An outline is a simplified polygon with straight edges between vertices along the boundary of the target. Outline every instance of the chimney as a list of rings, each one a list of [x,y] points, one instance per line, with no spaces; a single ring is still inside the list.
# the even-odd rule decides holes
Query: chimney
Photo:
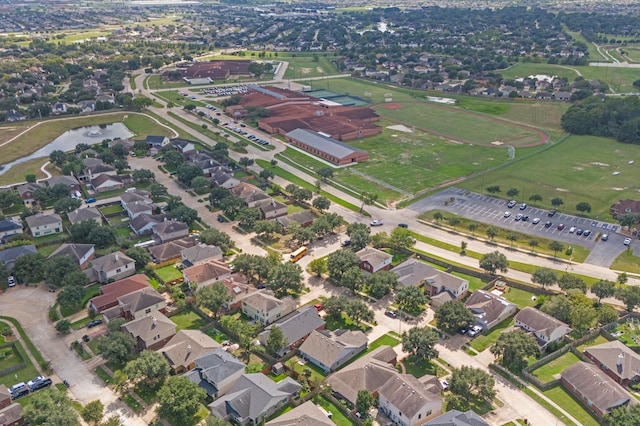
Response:
[[[192,349],[191,345],[189,345],[191,344],[187,345],[187,352],[190,353]]]
[[[119,254],[116,253],[115,256],[115,261],[118,262],[119,260]]]
[[[157,324],[157,321],[155,316],[152,316],[152,328],[155,328]]]
[[[620,353],[617,358],[617,362],[616,363],[618,370],[622,370],[622,366],[624,358],[624,354],[622,353]]]

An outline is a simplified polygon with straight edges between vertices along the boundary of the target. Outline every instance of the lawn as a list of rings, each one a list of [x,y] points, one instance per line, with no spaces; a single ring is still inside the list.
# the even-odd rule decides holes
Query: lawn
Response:
[[[115,204],[113,205],[99,208],[102,213],[102,214],[107,215],[124,212],[124,211],[123,207],[119,204]]]
[[[73,308],[69,307],[61,307],[60,311],[64,319],[65,318],[80,311],[86,307],[89,300],[94,297],[100,294],[100,290],[101,284],[97,283],[86,288],[85,295],[83,296],[81,304],[77,307]]]
[[[154,270],[156,273],[165,283],[182,278],[182,272],[173,265],[170,265],[160,268]]]
[[[387,346],[394,347],[400,343],[400,340],[392,336],[388,335],[383,335],[369,344],[367,352],[370,352],[381,346]]]
[[[141,411],[142,411],[143,407],[132,395],[127,392],[123,394],[122,399],[125,403],[127,405],[135,412],[137,413]]]
[[[331,402],[322,396],[318,396],[313,399],[313,402],[322,407],[326,411],[332,413],[331,420],[338,426],[355,426],[357,425],[341,412],[342,411]]]
[[[98,336],[98,337],[91,339],[87,344],[91,350],[95,355],[99,355],[101,352],[99,348],[100,341],[102,338],[102,336]]]
[[[519,309],[530,306],[536,306],[536,300],[532,300],[532,296],[537,298],[537,295],[534,293],[516,288],[512,287],[507,287],[507,289],[503,296],[505,299],[517,305]]]
[[[485,331],[471,340],[469,344],[474,349],[479,352],[483,351],[493,344],[498,338],[503,331],[514,326],[514,318],[507,318],[487,332]]]
[[[112,378],[102,366],[98,366],[95,370],[97,376],[101,378],[104,383],[108,385],[111,382]]]
[[[556,379],[559,379],[560,375],[563,371],[579,361],[579,358],[571,352],[567,352],[561,356],[538,368],[531,373],[534,376],[538,378],[541,382],[546,383]]]
[[[588,341],[577,347],[577,351],[583,352],[586,348],[604,343],[609,342],[606,338],[601,335],[597,335],[596,337]]]
[[[206,325],[207,321],[201,318],[201,317],[191,310],[185,310],[170,317],[172,321],[176,324],[176,332],[184,329],[195,330],[200,329]]]
[[[301,381],[303,378],[308,377],[311,382],[319,383],[325,379],[325,373],[320,369],[311,363],[303,360],[297,356],[296,356],[285,362],[287,366],[292,369],[300,375],[297,381]],[[303,363],[299,362],[302,361]]]
[[[432,375],[438,375],[438,367],[436,364],[429,361],[419,360],[412,356],[410,356],[403,359],[402,362],[406,370],[406,374],[410,374],[419,379],[420,378],[427,374]]]
[[[473,291],[481,289],[487,285],[488,281],[482,279],[474,276],[458,272],[452,271],[450,274],[460,278],[465,279],[469,281],[469,291]]]
[[[365,324],[361,323],[358,325],[350,318],[346,314],[342,313],[341,317],[337,319],[335,317],[327,315],[325,318],[326,324],[326,329],[333,331],[338,329],[359,330],[365,332],[370,328]]]
[[[630,347],[635,350],[638,350],[640,345],[636,343],[640,338],[640,324],[636,321],[629,322],[629,319],[627,321],[619,325],[613,330],[611,330],[611,334],[626,345]]]
[[[4,186],[26,181],[25,180],[25,176],[31,174],[35,174],[37,179],[43,179],[47,177],[41,170],[41,167],[50,160],[47,158],[36,158],[31,160],[27,161],[9,169],[0,176],[0,185]],[[47,170],[54,175],[58,175],[61,173],[54,167],[49,167]]]
[[[623,252],[615,259],[610,268],[614,270],[624,271],[630,273],[640,273],[640,257],[634,255],[632,250],[628,249]]]
[[[610,220],[609,209],[611,205],[621,199],[634,199],[636,195],[636,184],[640,177],[640,172],[637,166],[630,164],[628,160],[640,156],[640,146],[620,143],[612,139],[589,136],[569,136],[569,137],[534,156],[520,160],[476,178],[462,182],[459,186],[472,191],[483,192],[489,186],[500,185],[504,188],[517,188],[520,192],[520,199],[527,200],[533,193],[542,196],[543,200],[537,206],[543,208],[552,208],[550,200],[558,197],[564,201],[561,211],[573,214],[578,212],[574,209],[578,202],[588,202],[593,210],[587,217],[603,220]]]
[[[0,377],[0,384],[3,384],[8,387],[22,381],[27,382],[39,374],[39,373],[28,358],[22,344],[18,341],[13,341],[16,351],[11,354],[12,364],[21,362],[20,357],[25,364],[25,367],[15,372],[10,373]]]
[[[174,132],[163,126],[159,126],[155,121],[144,115],[140,114],[129,114],[124,122],[127,127],[135,134],[136,139],[145,139],[149,135],[160,135],[169,137],[173,137],[175,136]]]
[[[581,426],[596,426],[600,424],[580,403],[561,386],[558,386],[546,391],[542,393],[557,404],[579,421]]]

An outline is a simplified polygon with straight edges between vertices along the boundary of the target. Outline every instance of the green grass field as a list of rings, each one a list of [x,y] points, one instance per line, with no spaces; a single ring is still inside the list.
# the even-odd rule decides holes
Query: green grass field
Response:
[[[184,329],[195,330],[200,329],[206,325],[206,321],[194,312],[190,310],[186,310],[178,314],[171,316],[171,320],[177,325],[176,332]]]
[[[532,372],[532,375],[538,378],[541,382],[546,383],[556,379],[559,379],[560,375],[563,371],[579,361],[579,358],[571,352],[567,352],[561,356],[538,368]]]
[[[623,271],[631,273],[640,273],[640,257],[634,255],[632,250],[626,250],[618,256],[612,264],[610,268],[615,270]]]
[[[579,421],[581,426],[596,426],[600,424],[578,401],[561,386],[558,386],[546,391],[542,393],[557,404]]]
[[[525,307],[532,306],[536,305],[536,301],[531,299],[536,295],[534,293],[512,287],[508,287],[507,291],[502,295],[505,299],[517,305],[521,309]]]
[[[182,274],[180,270],[174,267],[174,265],[169,265],[161,268],[155,269],[156,274],[165,282],[169,282],[178,279],[182,277]]]
[[[483,332],[482,334],[478,335],[470,341],[470,346],[479,352],[483,351],[493,344],[498,338],[503,331],[514,326],[514,318],[508,318],[503,321],[487,332]]]
[[[602,220],[610,220],[609,207],[620,199],[637,198],[637,183],[640,177],[640,171],[637,166],[628,162],[640,155],[640,146],[624,144],[605,138],[572,135],[563,141],[536,155],[510,164],[479,177],[465,181],[460,186],[472,191],[483,192],[486,187],[499,184],[502,188],[517,188],[520,192],[520,199],[527,200],[532,194],[539,194],[544,199],[537,206],[544,208],[552,208],[550,200],[554,198],[564,199],[564,205],[559,210],[569,213],[579,213],[574,209],[578,202],[589,202],[593,211],[586,216]],[[516,151],[516,159],[520,155]]]

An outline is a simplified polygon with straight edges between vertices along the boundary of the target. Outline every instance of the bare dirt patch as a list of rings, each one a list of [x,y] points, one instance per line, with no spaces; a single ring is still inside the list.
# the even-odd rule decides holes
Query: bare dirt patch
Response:
[[[571,192],[567,189],[559,188],[555,188],[556,191],[563,192]]]
[[[310,68],[301,68],[300,71],[301,74],[307,74],[311,73],[312,69]]]
[[[407,133],[413,133],[413,130],[403,125],[394,125],[390,126],[387,126],[388,129],[390,129]]]
[[[604,167],[610,167],[610,165],[606,163],[594,162],[589,163],[592,165]]]
[[[385,108],[393,110],[402,108],[402,106],[396,103],[389,103],[384,105]]]

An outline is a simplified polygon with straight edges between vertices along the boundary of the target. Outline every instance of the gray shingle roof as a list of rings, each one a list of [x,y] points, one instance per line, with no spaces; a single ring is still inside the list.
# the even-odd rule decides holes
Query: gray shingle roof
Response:
[[[9,219],[5,219],[0,221],[0,232],[4,232],[16,230],[21,230],[23,229],[22,225],[16,222]]]
[[[133,320],[123,325],[123,328],[133,335],[135,337],[140,337],[140,339],[146,342],[152,340],[153,336],[165,334],[167,332],[171,332],[175,333],[176,329],[176,324],[160,312],[155,312],[152,316],[148,316]]]
[[[300,347],[300,352],[308,355],[328,367],[332,367],[343,351],[362,347],[364,348],[368,342],[366,335],[360,331],[350,331],[342,330],[341,333],[333,333],[326,331],[313,331]]]
[[[537,333],[544,335],[548,337],[558,328],[564,326],[569,330],[568,325],[561,321],[539,310],[532,307],[527,307],[516,313],[515,320],[524,324]]]
[[[56,249],[49,257],[50,258],[61,256],[69,256],[77,262],[90,251],[95,249],[93,244],[67,244],[65,243]]]
[[[25,219],[30,229],[40,226],[46,225],[50,225],[63,222],[61,218],[58,214],[35,214],[37,215],[30,216]]]
[[[167,359],[172,368],[180,366],[187,366],[197,359],[213,349],[221,346],[220,344],[199,330],[181,330],[173,336],[161,350],[163,354]]]
[[[335,426],[331,419],[327,416],[326,412],[322,411],[311,401],[307,401],[299,406],[273,420],[266,423],[265,426]]]
[[[487,422],[474,412],[470,410],[463,412],[456,410],[451,410],[424,424],[424,426],[490,426]]]
[[[408,374],[398,374],[386,382],[379,390],[379,395],[383,396],[406,417],[413,418],[428,401],[442,400],[439,395],[430,391],[426,390],[424,385],[417,379],[413,376]]]
[[[618,340],[615,340],[587,348],[584,352],[594,358],[600,363],[614,374],[623,380],[631,380],[636,377],[640,376],[640,356],[624,344]]]
[[[117,299],[122,305],[124,309],[133,312],[137,312],[143,309],[154,305],[164,301],[164,297],[152,288],[145,288],[120,297]]]
[[[102,218],[101,214],[98,209],[93,207],[77,209],[73,211],[68,213],[67,215],[71,224],[74,224],[82,221],[89,220],[94,220],[99,226],[102,222]]]
[[[201,377],[210,383],[215,386],[228,377],[243,369],[247,366],[222,348],[215,348],[195,360],[196,369],[197,369]]]
[[[328,154],[337,158],[343,158],[352,154],[355,152],[362,152],[362,150],[321,134],[310,130],[302,129],[296,129],[287,133],[285,136],[299,141],[311,147]]]
[[[273,327],[278,327],[282,332],[287,342],[287,346],[299,340],[313,331],[323,326],[325,322],[320,316],[317,310],[314,306],[307,306],[295,311],[267,327],[258,337],[262,344],[265,345]]]
[[[92,268],[97,271],[110,271],[115,269],[126,265],[135,262],[133,259],[121,252],[114,252],[101,257],[97,258],[92,261]]]

